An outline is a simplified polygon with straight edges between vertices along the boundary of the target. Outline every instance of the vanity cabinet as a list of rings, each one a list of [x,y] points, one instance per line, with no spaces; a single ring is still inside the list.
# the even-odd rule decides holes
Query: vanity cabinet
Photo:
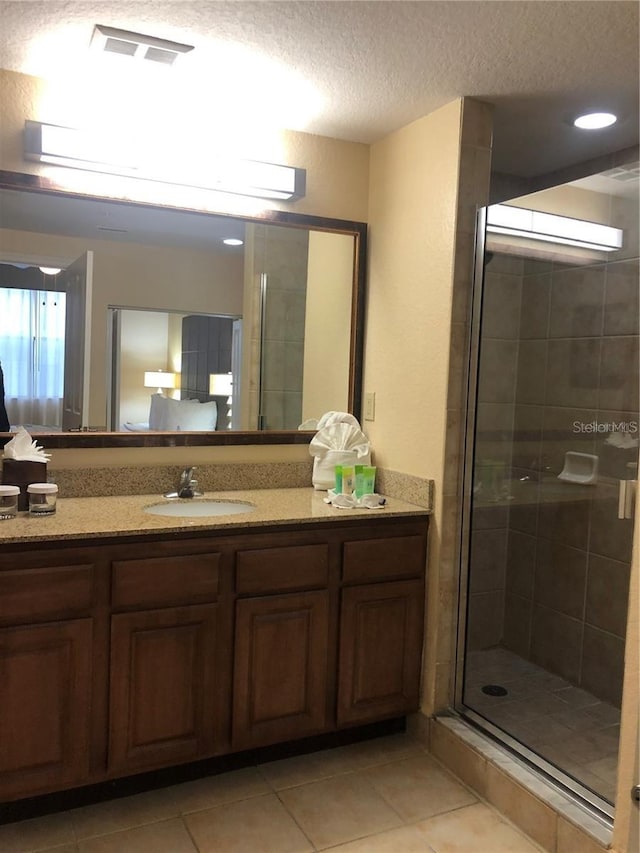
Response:
[[[341,606],[337,721],[339,726],[365,723],[402,713],[418,707],[422,650],[424,607],[424,554],[421,537],[413,535],[344,543],[343,549],[343,584]]]
[[[424,584],[420,581],[363,585],[344,590],[342,598],[337,721],[340,726],[369,722],[404,713],[417,707],[419,698],[420,670],[422,650]]]
[[[70,787],[85,780],[90,773],[93,708],[93,648],[95,604],[94,585],[96,568],[87,553],[75,554],[61,552],[54,556],[29,555],[24,558],[0,558],[0,801],[29,795],[33,791]]]
[[[218,601],[221,557],[219,553],[190,554],[117,560],[112,563],[109,720],[108,768],[111,775],[125,775],[132,772],[180,763],[215,754],[225,741],[226,715],[220,706],[228,705],[228,687],[224,676],[225,664],[219,659],[228,653],[228,643],[222,644]]]
[[[238,749],[260,746],[325,731],[328,725],[327,696],[330,636],[332,630],[329,621],[329,546],[325,543],[310,543],[291,546],[244,550],[237,553],[236,590],[239,598],[236,604],[235,655],[233,723],[233,746]]]
[[[427,518],[389,518],[247,530],[242,532],[195,530],[173,535],[86,540],[68,549],[58,542],[22,547],[12,543],[0,558],[0,800],[8,801],[328,732],[405,714],[418,708],[423,629]]]

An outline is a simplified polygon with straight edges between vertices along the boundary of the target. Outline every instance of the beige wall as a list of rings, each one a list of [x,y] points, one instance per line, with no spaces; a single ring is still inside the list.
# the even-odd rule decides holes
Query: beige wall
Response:
[[[378,465],[441,481],[444,452],[444,434],[448,381],[448,358],[460,138],[461,101],[455,101],[371,146],[371,184],[369,214],[370,240],[364,391],[376,393],[375,421],[366,425]],[[436,515],[441,511],[438,498]]]
[[[449,357],[462,100],[457,100],[371,146],[370,245],[364,380],[364,392],[376,392],[375,421],[364,424],[372,443],[375,465],[435,480],[435,510],[430,527],[429,550],[429,599],[438,598],[436,567],[439,563],[443,504],[444,457],[449,376]],[[425,695],[430,692],[429,674],[425,672]],[[434,628],[428,613],[427,632]],[[431,668],[434,662],[425,656],[425,664]]]
[[[348,383],[350,348],[353,264],[354,260],[354,240],[353,236],[311,231],[309,237],[308,267],[306,300],[302,420],[319,417],[327,411],[346,410],[348,398]]]
[[[120,340],[120,364],[119,375],[120,401],[118,425],[127,422],[148,422],[150,409],[150,395],[157,393],[157,389],[144,387],[144,371],[157,370],[170,371],[168,352],[168,343],[169,315],[165,313],[144,311],[126,311],[121,315]]]
[[[376,421],[367,425],[377,465],[435,479],[435,510],[430,524],[425,654],[422,707],[429,714],[447,708],[452,702],[459,573],[458,532],[462,462],[461,458],[466,356],[468,345],[476,206],[488,203],[492,126],[491,107],[470,98],[453,102],[372,147],[370,206],[370,256],[368,305],[366,331],[365,391],[376,391]]]

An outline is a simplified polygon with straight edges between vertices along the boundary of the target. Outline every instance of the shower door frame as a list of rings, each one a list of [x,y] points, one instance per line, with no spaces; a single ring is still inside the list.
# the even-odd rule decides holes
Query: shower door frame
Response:
[[[587,807],[610,829],[613,824],[615,807],[572,777],[465,704],[463,698],[466,657],[466,633],[468,614],[472,505],[475,452],[475,435],[484,283],[487,207],[477,210],[471,306],[468,371],[466,399],[462,487],[459,531],[459,588],[456,659],[454,677],[454,709],[458,715],[502,745],[566,794]]]

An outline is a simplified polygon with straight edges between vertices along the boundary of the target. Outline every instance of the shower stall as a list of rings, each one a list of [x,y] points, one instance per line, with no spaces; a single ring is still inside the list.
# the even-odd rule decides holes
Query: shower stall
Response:
[[[614,806],[625,639],[640,425],[638,409],[639,365],[638,164],[507,202],[521,221],[513,229],[500,224],[500,210],[490,208],[481,214],[479,249],[481,279],[476,292],[467,438],[460,645],[456,702],[459,712],[610,817]],[[582,225],[597,222],[614,227],[605,238],[612,244],[594,245],[595,235]],[[536,234],[533,211],[551,215]],[[567,218],[570,237],[562,237],[559,217]]]

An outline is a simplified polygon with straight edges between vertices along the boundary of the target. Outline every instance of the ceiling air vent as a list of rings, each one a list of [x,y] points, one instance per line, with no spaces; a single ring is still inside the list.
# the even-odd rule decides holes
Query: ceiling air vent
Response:
[[[624,166],[616,167],[602,173],[602,175],[614,180],[625,183],[633,180],[637,180],[640,176],[640,162],[635,162]]]
[[[91,41],[91,48],[100,51],[154,62],[165,65],[173,65],[179,56],[193,50],[193,46],[102,25],[95,25]]]

